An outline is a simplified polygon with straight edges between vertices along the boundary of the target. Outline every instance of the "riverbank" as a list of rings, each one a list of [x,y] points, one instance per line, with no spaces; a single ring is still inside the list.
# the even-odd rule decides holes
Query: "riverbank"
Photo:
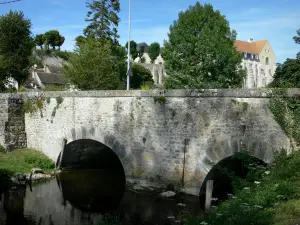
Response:
[[[293,152],[288,155],[285,151],[276,154],[273,163],[266,167],[262,167],[254,165],[250,165],[250,171],[245,179],[236,179],[233,184],[234,188],[234,192],[231,200],[227,200],[223,202],[218,206],[214,208],[212,214],[208,216],[202,221],[197,220],[189,221],[187,225],[201,224],[206,225],[226,225],[231,224],[248,225],[252,224],[259,225],[294,225],[299,223],[300,211],[300,152],[298,151]]]
[[[51,174],[55,167],[54,163],[45,155],[41,152],[36,150],[30,149],[18,149],[11,152],[0,152],[0,193],[13,185],[14,181],[19,182],[18,179],[20,179],[21,183],[25,183],[28,179],[32,169],[34,168],[38,168],[42,170],[44,174],[43,175],[39,174],[33,175],[34,180],[39,180],[45,178],[51,178]]]

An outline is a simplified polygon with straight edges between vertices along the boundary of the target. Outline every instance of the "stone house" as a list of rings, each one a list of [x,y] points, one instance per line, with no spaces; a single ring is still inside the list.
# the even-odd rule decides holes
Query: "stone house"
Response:
[[[235,45],[238,51],[243,54],[242,66],[246,71],[247,76],[244,81],[243,88],[257,88],[266,87],[273,80],[273,76],[275,72],[276,68],[276,59],[275,54],[268,40],[254,41],[250,37],[248,41],[236,40]]]
[[[34,65],[30,71],[29,79],[25,82],[25,88],[30,89],[43,89],[48,86],[55,86],[66,87],[68,84],[66,80],[64,78],[62,72],[62,67],[58,66],[51,65],[47,65],[45,64],[43,68],[36,68]]]

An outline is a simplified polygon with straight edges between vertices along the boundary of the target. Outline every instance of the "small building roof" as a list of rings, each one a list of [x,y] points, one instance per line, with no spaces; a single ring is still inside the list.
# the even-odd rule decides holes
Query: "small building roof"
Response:
[[[62,73],[62,67],[51,65],[46,65],[48,68],[51,74],[52,73],[57,73],[58,74]]]
[[[249,53],[254,54],[259,54],[268,41],[267,40],[263,40],[252,42],[243,41],[239,40],[236,40],[235,43],[235,45],[238,51],[241,52]]]
[[[41,72],[37,72],[38,75],[40,79],[43,84],[57,84],[62,85],[67,83],[62,74],[52,73]]]

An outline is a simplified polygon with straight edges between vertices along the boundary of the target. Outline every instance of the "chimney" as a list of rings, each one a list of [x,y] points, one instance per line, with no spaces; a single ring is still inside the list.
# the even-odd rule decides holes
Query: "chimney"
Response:
[[[250,43],[252,43],[253,42],[253,38],[249,38],[248,41]]]

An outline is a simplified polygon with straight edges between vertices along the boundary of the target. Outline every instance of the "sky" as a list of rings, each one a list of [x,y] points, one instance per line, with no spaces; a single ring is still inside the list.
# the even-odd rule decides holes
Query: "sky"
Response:
[[[212,4],[215,10],[220,10],[222,14],[226,16],[230,24],[231,29],[235,29],[238,34],[237,39],[246,41],[250,37],[256,40],[269,40],[275,53],[278,62],[284,62],[286,58],[295,58],[295,56],[300,50],[300,45],[295,44],[292,38],[296,35],[296,30],[300,29],[300,0],[208,0],[204,1],[200,1],[201,4],[208,3]],[[0,4],[0,14],[2,15],[12,10],[23,11],[26,17],[32,20],[32,31],[33,35],[43,33],[51,29],[57,29],[66,39],[65,43],[62,48],[64,50],[72,50],[74,47],[74,40],[77,36],[82,34],[86,24],[85,20],[88,9],[86,7],[85,0],[20,0],[22,1],[9,4]],[[145,42],[149,44],[153,42],[158,42],[162,45],[164,40],[168,38],[168,33],[170,25],[178,18],[178,13],[187,9],[191,5],[193,5],[198,1],[194,0],[132,0],[132,10],[131,39],[137,42]],[[119,26],[120,43],[124,45],[128,39],[128,0],[121,0],[121,11],[119,15],[121,19]],[[8,0],[0,0],[1,3]]]

